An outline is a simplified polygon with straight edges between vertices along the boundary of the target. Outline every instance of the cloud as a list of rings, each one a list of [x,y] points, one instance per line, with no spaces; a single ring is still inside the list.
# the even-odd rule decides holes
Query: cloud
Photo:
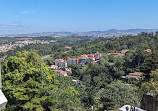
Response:
[[[13,22],[13,23],[4,24],[0,24],[0,30],[8,30],[21,29],[30,28],[32,26],[26,26],[21,24],[17,22]]]
[[[23,11],[20,13],[25,14],[32,13],[30,11],[26,10],[27,11]]]
[[[14,23],[4,24],[0,24],[0,29],[7,28],[12,28],[23,27],[20,23],[12,22]]]
[[[21,33],[25,33],[29,32],[33,30],[32,27],[33,26],[30,26],[24,25],[18,22],[11,22],[13,23],[0,24],[0,35],[3,34],[12,34]]]

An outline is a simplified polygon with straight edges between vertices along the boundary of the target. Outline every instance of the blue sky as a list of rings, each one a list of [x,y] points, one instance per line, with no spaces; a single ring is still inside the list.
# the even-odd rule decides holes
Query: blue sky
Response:
[[[113,28],[118,29],[141,28],[147,28],[158,29],[158,10],[157,3],[158,5],[158,0],[0,0],[0,34],[11,34],[24,33],[43,32],[66,31],[87,31],[102,30],[100,31],[111,29]]]

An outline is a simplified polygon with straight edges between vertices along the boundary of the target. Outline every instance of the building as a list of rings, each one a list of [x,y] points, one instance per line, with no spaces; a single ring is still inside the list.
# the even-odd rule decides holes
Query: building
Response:
[[[129,51],[128,49],[124,49],[119,52],[122,54],[124,54]]]
[[[147,51],[145,52],[152,53],[151,49],[144,50]]]
[[[125,50],[122,50],[118,53],[109,53],[106,55],[112,55],[116,57],[121,57],[125,55],[127,51],[128,52],[130,50],[126,49],[123,49]]]
[[[95,61],[95,58],[93,57],[88,57],[88,60],[91,61]]]
[[[8,101],[7,99],[1,90],[0,88],[0,111],[5,108],[6,105]]]
[[[59,73],[58,76],[68,76],[66,71],[63,71]]]
[[[55,70],[53,71],[59,75],[57,76],[68,76],[66,71],[60,70]]]
[[[0,63],[0,111],[4,109],[8,101],[4,94],[3,95],[2,88],[2,82],[1,69],[1,61]]]
[[[71,68],[65,68],[65,71],[72,73],[72,72]]]
[[[95,61],[95,57],[94,56],[96,55],[92,54],[88,54],[87,57],[88,55],[88,60],[91,61]]]
[[[92,54],[87,54],[88,57],[94,57],[96,55]]]
[[[78,57],[78,63],[83,64],[85,64],[87,62],[88,58],[88,56],[80,56],[82,57]]]
[[[67,67],[67,61],[63,59],[56,59],[55,61],[55,65],[58,66]]]
[[[78,64],[78,59],[76,58],[72,58],[68,57],[67,64]]]
[[[99,58],[103,55],[101,53],[97,52],[96,52],[94,56],[95,57],[95,61],[99,60]]]
[[[129,73],[129,74],[125,76],[125,78],[132,79],[139,79],[143,78],[143,73],[141,72],[136,72],[132,73]]]
[[[109,53],[106,55],[110,55],[117,56],[120,54],[118,53]]]
[[[66,45],[65,47],[66,49],[70,49],[70,47]]]
[[[59,73],[63,71],[64,70],[53,70],[55,73]]]
[[[77,84],[80,83],[80,80],[78,80],[72,79],[72,82],[77,83]]]
[[[109,53],[106,55],[112,55],[116,57],[121,57],[125,55],[126,54],[120,53]]]
[[[58,69],[58,66],[56,65],[51,65],[50,69],[51,68],[54,69]]]

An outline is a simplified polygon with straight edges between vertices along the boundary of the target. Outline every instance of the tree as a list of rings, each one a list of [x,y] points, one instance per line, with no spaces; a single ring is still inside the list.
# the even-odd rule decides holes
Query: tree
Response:
[[[8,110],[12,109],[14,111],[23,110],[27,110],[31,111],[33,110],[40,111],[49,110],[53,111],[57,109],[64,110],[73,110],[81,106],[80,103],[79,92],[73,87],[65,87],[59,88],[59,82],[57,79],[57,75],[52,71],[43,63],[41,57],[34,52],[20,52],[19,51],[18,56],[9,57],[5,62],[3,66],[2,77],[3,75],[3,86],[4,84],[3,90],[5,94],[8,99],[8,104],[6,109],[4,110]]]
[[[100,109],[106,110],[110,110],[119,108],[124,105],[127,104],[132,104],[137,105],[139,101],[138,97],[133,91],[133,87],[120,82],[121,81],[116,81],[118,82],[113,82],[103,89],[100,89],[98,93],[96,94],[96,98],[97,102],[99,100],[100,102],[98,103],[102,104],[102,108]]]
[[[158,97],[158,83],[157,85],[158,81],[158,69],[154,70],[156,71],[151,71],[150,76],[150,80],[142,83],[140,90],[142,96],[143,95],[149,93],[153,95],[154,96]]]
[[[156,50],[154,51],[153,52],[153,53],[148,56],[145,60],[144,63],[141,64],[140,70],[145,73],[146,79],[149,79],[150,77],[149,73],[153,70],[154,70],[158,69],[158,51]]]

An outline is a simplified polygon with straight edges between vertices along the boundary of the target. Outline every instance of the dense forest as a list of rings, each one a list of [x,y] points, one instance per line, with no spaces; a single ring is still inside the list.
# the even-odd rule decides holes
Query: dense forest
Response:
[[[73,40],[77,37],[70,37],[59,39],[58,42],[47,44],[32,44],[22,47],[23,48],[18,47],[15,49],[4,53],[0,53],[1,57],[7,55],[7,57],[4,61],[2,69],[3,91],[8,100],[8,103],[5,109],[6,111],[10,111],[11,108],[14,111],[22,111],[24,110],[29,111],[33,110],[40,111],[85,111],[90,110],[93,105],[93,110],[97,111],[112,110],[116,110],[126,104],[134,105],[140,108],[141,101],[144,94],[151,93],[157,101],[158,94],[157,90],[158,86],[158,32],[154,33],[147,33],[143,32],[136,36],[128,36],[116,38],[102,38],[80,37],[76,40]],[[83,65],[69,65],[68,67],[72,69],[72,73],[67,77],[57,76],[48,66],[53,65],[55,59],[71,57],[78,57],[83,54],[91,54],[97,52],[103,53],[103,55],[98,62],[94,62],[88,61]],[[122,76],[126,76],[127,74],[134,72],[143,72],[144,79],[122,79]],[[129,51],[122,57],[107,56],[107,53],[112,52],[118,52],[123,49],[128,49]],[[81,84],[72,83],[72,79],[80,80]],[[151,50],[151,52],[146,52],[147,48]],[[65,48],[65,46],[69,46],[71,48]]]

